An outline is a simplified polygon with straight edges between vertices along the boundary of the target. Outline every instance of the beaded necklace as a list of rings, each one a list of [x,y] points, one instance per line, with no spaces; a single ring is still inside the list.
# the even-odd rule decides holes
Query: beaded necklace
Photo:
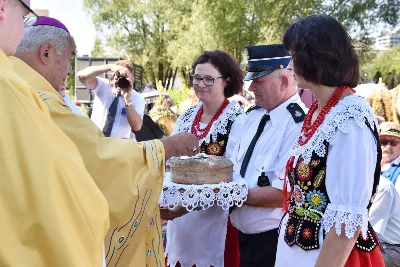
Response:
[[[324,121],[325,117],[329,112],[339,101],[342,96],[346,90],[351,89],[350,87],[346,86],[342,86],[337,88],[332,95],[325,106],[322,109],[313,123],[311,123],[313,114],[317,110],[318,106],[318,101],[314,101],[309,110],[309,111],[305,117],[300,136],[299,137],[299,142],[300,146],[305,145],[311,138]],[[302,134],[304,134],[305,139],[303,140]]]
[[[200,125],[200,121],[204,111],[203,106],[204,105],[201,106],[196,115],[191,128],[191,133],[195,135],[199,140],[203,139],[207,135],[210,130],[213,123],[217,120],[229,103],[229,102],[226,98],[216,113],[204,129],[201,129]]]

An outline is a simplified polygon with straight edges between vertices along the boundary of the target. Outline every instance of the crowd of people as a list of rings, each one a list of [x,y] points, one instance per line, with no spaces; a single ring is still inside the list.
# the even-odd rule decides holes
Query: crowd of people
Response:
[[[130,133],[143,127],[144,98],[131,88],[134,80],[132,64],[124,60],[112,65],[90,67],[78,73],[79,80],[96,95],[92,119],[82,116],[65,97],[65,79],[72,74],[71,60],[75,53],[75,42],[67,27],[57,19],[35,15],[27,0],[0,0],[0,104],[1,113],[0,160],[1,181],[0,196],[1,225],[0,266],[111,266],[252,267],[285,266],[362,267],[400,266],[400,125],[393,122],[378,122],[369,104],[353,91],[360,81],[359,61],[349,36],[342,25],[334,18],[324,15],[314,15],[298,20],[285,31],[282,44],[247,46],[247,72],[244,76],[239,64],[227,53],[222,51],[206,51],[193,63],[191,81],[195,94],[199,101],[181,114],[170,137],[137,143]],[[242,206],[234,206],[228,211],[216,205],[206,208],[200,206],[189,212],[182,204],[174,208],[158,206],[167,162],[173,156],[192,156],[198,153],[227,157],[232,161],[234,179],[244,179],[248,188],[247,199]],[[256,105],[244,111],[238,103],[227,99],[242,92],[244,80],[251,82],[249,89],[254,95]],[[308,110],[298,94],[297,87],[308,89],[316,99]],[[168,220],[164,252],[161,219]],[[110,81],[97,77],[108,70],[114,73]]]

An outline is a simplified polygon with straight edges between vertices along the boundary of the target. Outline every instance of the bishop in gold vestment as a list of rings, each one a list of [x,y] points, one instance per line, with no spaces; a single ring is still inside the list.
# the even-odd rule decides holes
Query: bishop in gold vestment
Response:
[[[25,29],[25,34],[16,53],[29,64],[15,57],[10,58],[14,67],[20,75],[38,94],[41,105],[45,104],[48,108],[51,118],[58,127],[69,137],[79,150],[87,170],[93,178],[94,182],[103,194],[109,206],[110,226],[104,241],[106,262],[107,266],[164,267],[164,253],[162,243],[162,235],[158,204],[163,181],[165,153],[163,144],[158,140],[139,143],[127,139],[107,138],[89,118],[73,114],[60,95],[49,82],[60,77],[60,73],[66,72],[63,68],[68,67],[70,55],[62,55],[68,51],[74,51],[75,45],[65,25],[55,19],[41,16],[35,24]],[[23,48],[25,42],[30,42],[28,35],[32,36],[33,31],[35,36],[42,34],[52,27],[62,35],[66,45],[65,50],[53,53],[51,45],[44,60],[48,60],[48,64],[54,64],[52,57],[60,62],[59,68],[46,71],[46,79],[40,73],[40,62],[35,57],[39,52],[26,52]],[[50,42],[51,31],[43,39],[43,43]],[[98,206],[94,198],[91,202],[92,207]],[[35,66],[36,70],[27,65]]]
[[[43,101],[21,77],[16,74],[9,60],[1,49],[0,50],[0,164],[0,266],[31,267],[53,266],[62,267],[80,266],[101,267],[103,255],[103,239],[109,227],[109,215],[107,203],[105,198],[86,169],[81,156],[76,146],[52,120],[48,108]]]
[[[164,252],[162,244],[162,235],[158,204],[158,200],[162,189],[165,156],[162,143],[157,140],[139,143],[127,139],[107,138],[90,119],[73,113],[55,89],[50,85],[46,79],[18,58],[13,57],[11,60],[14,66],[25,80],[36,90],[42,102],[48,106],[51,118],[68,137],[75,143],[81,154],[86,167],[100,190],[104,195],[108,203],[110,211],[110,228],[105,239],[105,250],[107,266],[136,266],[140,267],[153,266],[159,267],[164,266]],[[93,206],[98,204],[94,201],[90,201]]]

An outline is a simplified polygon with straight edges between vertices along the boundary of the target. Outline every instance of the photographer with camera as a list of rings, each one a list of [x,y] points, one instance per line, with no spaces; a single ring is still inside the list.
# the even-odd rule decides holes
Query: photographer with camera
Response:
[[[133,71],[133,64],[125,60],[121,60],[114,64],[110,64],[98,66],[91,66],[78,72],[78,80],[96,95],[93,106],[91,118],[94,123],[101,129],[106,137],[131,138],[131,131],[137,131],[141,129],[143,122],[143,117],[145,106],[144,97],[132,89],[134,80]],[[113,72],[113,77],[111,81],[97,76],[109,71]]]

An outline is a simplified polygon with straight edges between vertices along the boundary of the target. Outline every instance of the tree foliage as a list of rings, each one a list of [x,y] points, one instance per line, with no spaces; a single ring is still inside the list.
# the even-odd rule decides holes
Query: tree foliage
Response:
[[[97,36],[94,43],[93,47],[91,51],[91,56],[94,57],[104,57],[106,53],[103,45],[101,39]]]
[[[376,57],[368,64],[364,65],[362,69],[362,73],[365,73],[369,80],[365,80],[364,82],[368,82],[371,81],[371,76],[376,83],[379,79],[381,77],[386,80],[386,82],[390,89],[396,86],[397,84],[394,85],[388,82],[389,77],[385,78],[390,74],[395,74],[400,75],[400,46],[396,46],[389,50],[383,52],[383,54]]]
[[[164,87],[168,87],[168,81],[176,74],[178,67],[183,78],[187,78],[192,62],[205,50],[219,49],[231,53],[240,63],[244,63],[245,56],[244,51],[244,46],[266,43],[277,43],[281,42],[283,31],[292,23],[302,17],[313,14],[328,14],[334,16],[347,27],[352,36],[357,37],[360,43],[360,51],[365,54],[370,47],[365,41],[370,33],[376,30],[376,25],[396,25],[399,21],[400,6],[397,0],[299,0],[295,1],[287,0],[223,0],[219,1],[211,0],[142,0],[138,1],[124,0],[84,0],[84,4],[87,11],[91,16],[98,32],[107,41],[106,45],[113,48],[122,57],[130,59],[144,67],[146,80],[155,83],[160,79]],[[101,51],[100,41],[96,40],[95,52]]]
[[[375,58],[372,63],[375,69],[380,71],[381,72],[383,76],[387,75],[391,73],[395,73],[400,74],[400,46],[398,46],[386,51],[380,56]]]

